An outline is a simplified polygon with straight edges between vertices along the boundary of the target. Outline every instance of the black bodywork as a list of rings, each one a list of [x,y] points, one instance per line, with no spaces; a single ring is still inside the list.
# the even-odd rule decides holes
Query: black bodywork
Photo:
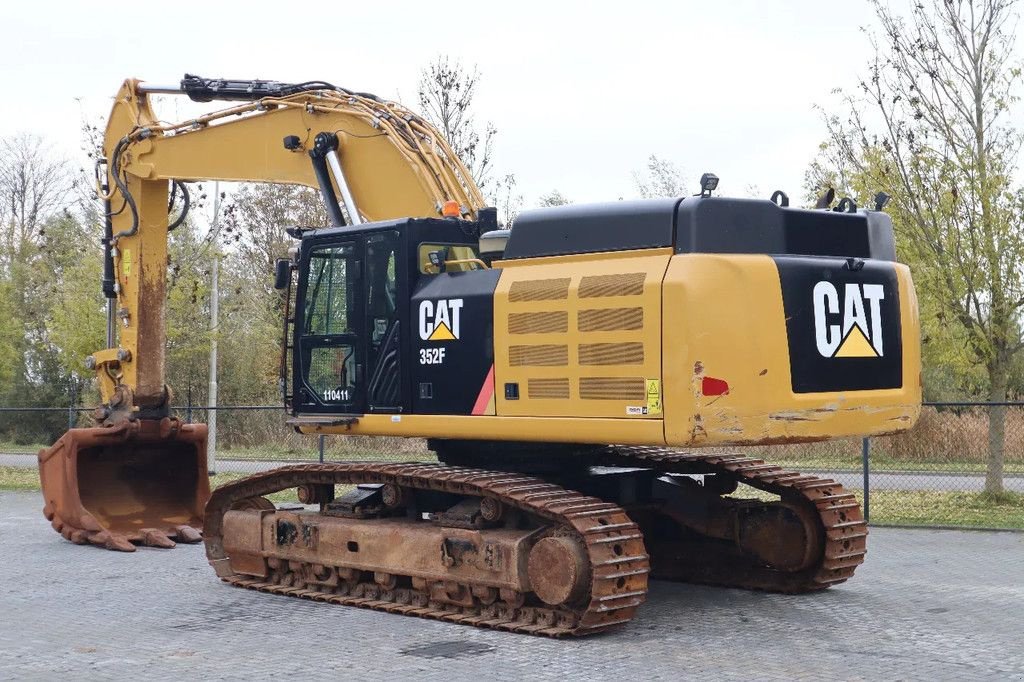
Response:
[[[297,267],[299,274],[295,296],[292,360],[290,411],[296,413],[366,414],[412,412],[421,379],[418,355],[417,312],[414,302],[420,291],[431,286],[442,296],[466,295],[473,310],[472,320],[491,319],[491,300],[497,273],[488,271],[441,274],[421,274],[417,247],[423,243],[476,247],[477,223],[448,219],[405,219],[346,227],[304,231]],[[425,381],[438,386],[442,406],[461,405],[473,400],[489,369],[466,373],[478,363],[460,363],[459,376],[442,383],[428,367]],[[475,359],[486,352],[482,345],[490,331],[479,332],[472,322],[463,336],[473,347]],[[336,297],[321,294],[327,286],[345,287]],[[438,278],[459,283],[449,291],[435,282]],[[322,382],[326,374],[337,375],[337,387]],[[476,310],[478,298],[488,298],[486,310]],[[329,316],[336,324],[333,328],[320,322]],[[332,276],[325,274],[328,253]],[[464,396],[451,391],[462,388]],[[480,282],[478,286],[461,282]]]
[[[689,197],[681,199],[657,199],[584,205],[569,205],[525,212],[518,216],[504,255],[507,259],[665,247],[672,247],[678,253],[776,254],[855,257],[895,261],[895,252],[891,222],[887,214],[876,212],[842,212],[783,208],[770,201],[747,199]]]
[[[888,263],[837,258],[817,258],[776,256],[774,260],[779,270],[789,343],[792,388],[794,393],[803,393],[898,388],[903,384],[900,301],[896,273]],[[843,335],[841,322],[846,306],[845,295],[847,287],[853,287],[852,295],[860,295],[863,308],[863,331],[875,354],[864,357],[840,357],[822,354],[817,347],[813,289],[820,282],[830,283],[836,292],[836,310],[824,311],[823,322],[836,326],[840,340]],[[865,286],[881,287],[882,297],[874,301],[863,297]]]
[[[413,346],[411,361],[416,363],[413,411],[420,414],[470,414],[493,363],[493,311],[494,293],[501,270],[475,270],[423,276],[412,301],[412,316],[417,328],[412,330]],[[433,331],[428,312],[435,313],[447,301],[460,301],[458,338],[453,340],[431,340],[427,330]],[[440,362],[435,362],[441,353],[445,354]]]

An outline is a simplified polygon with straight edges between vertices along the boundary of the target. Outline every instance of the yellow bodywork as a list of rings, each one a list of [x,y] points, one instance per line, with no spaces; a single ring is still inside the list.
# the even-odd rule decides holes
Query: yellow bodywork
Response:
[[[908,268],[895,263],[900,297],[903,386],[896,389],[793,393],[785,316],[778,267],[769,255],[672,254],[671,249],[650,250],[526,259],[494,263],[503,270],[494,297],[494,337],[496,416],[361,415],[355,423],[342,425],[306,423],[299,428],[305,432],[505,440],[666,445],[688,447],[804,442],[845,436],[882,434],[910,429],[919,415],[921,397],[919,327],[916,297]],[[705,376],[727,382],[728,393],[705,397],[701,389]],[[520,398],[507,400],[502,389],[506,382],[518,383]]]
[[[687,446],[794,442],[854,435],[866,436],[909,429],[919,416],[921,396],[919,323],[916,297],[907,267],[894,263],[899,281],[903,358],[903,387],[896,389],[797,394],[792,391],[789,353],[779,273],[773,258],[761,255],[688,254],[673,256],[664,280],[663,367],[665,387],[665,442]],[[702,396],[701,385],[705,376],[727,381],[730,390],[722,396]]]
[[[659,412],[647,411],[647,380],[660,383],[662,367],[662,281],[671,256],[671,248],[610,254],[561,256],[499,263],[503,269],[494,300],[494,348],[496,385],[517,382],[522,390],[518,400],[507,400],[501,390],[496,393],[496,411],[500,416],[636,418],[660,416]]]

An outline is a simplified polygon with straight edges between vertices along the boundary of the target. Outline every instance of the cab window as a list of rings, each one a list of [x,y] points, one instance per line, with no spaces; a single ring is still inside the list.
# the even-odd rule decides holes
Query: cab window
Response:
[[[446,261],[466,261],[479,258],[476,248],[470,245],[456,244],[421,243],[418,248],[418,254],[419,272],[423,274],[438,274],[438,269],[430,263],[429,254],[433,251],[441,251],[446,248],[448,249]],[[463,262],[449,264],[446,269],[449,272],[460,272],[481,269],[481,264],[472,262]]]
[[[305,309],[307,313],[304,330],[306,335],[329,335],[346,333],[352,329],[350,315],[354,307],[350,305],[352,290],[349,267],[353,252],[351,245],[317,249],[310,258],[309,277],[306,292]]]
[[[304,303],[305,315],[298,343],[302,351],[303,377],[306,388],[321,404],[339,406],[352,403],[356,398],[358,390],[357,351],[357,334],[360,328],[357,266],[358,256],[355,245],[350,243],[315,249],[310,256]]]

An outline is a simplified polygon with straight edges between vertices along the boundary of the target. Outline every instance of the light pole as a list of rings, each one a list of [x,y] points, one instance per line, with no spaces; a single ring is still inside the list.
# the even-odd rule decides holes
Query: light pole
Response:
[[[219,254],[217,246],[217,236],[219,219],[220,201],[219,183],[215,181],[214,190],[214,215],[211,229],[212,235],[211,243],[213,250],[210,314],[210,347],[207,421],[208,427],[208,472],[211,476],[216,473],[217,417],[217,405],[218,391],[217,372],[219,296]]]

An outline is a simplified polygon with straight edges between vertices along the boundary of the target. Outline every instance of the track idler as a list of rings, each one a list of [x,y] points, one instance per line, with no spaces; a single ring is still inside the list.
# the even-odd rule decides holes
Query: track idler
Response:
[[[686,477],[665,477],[656,482],[656,489],[664,498],[661,512],[685,526],[708,538],[714,538],[731,543],[747,557],[777,570],[789,572],[804,570],[812,566],[822,551],[818,518],[802,506],[780,502],[767,502],[722,498],[717,495],[719,483],[714,476],[710,485],[701,485]]]
[[[805,593],[824,589],[850,579],[866,555],[867,526],[855,496],[834,480],[787,470],[759,459],[739,455],[678,451],[665,448],[616,446],[610,449],[601,463],[616,467],[644,467],[661,474],[654,484],[655,505],[632,511],[645,531],[655,578],[785,593]],[[734,491],[740,482],[767,494],[769,500],[722,497]],[[703,486],[689,477],[695,473],[704,476]]]
[[[175,418],[130,421],[114,427],[77,428],[68,430],[55,444],[39,452],[39,470],[45,504],[44,514],[54,528],[67,539],[78,544],[92,544],[119,551],[134,551],[136,544],[166,548],[174,547],[176,542],[196,543],[201,540],[204,508],[210,494],[206,454],[206,426],[201,424],[182,424]]]

